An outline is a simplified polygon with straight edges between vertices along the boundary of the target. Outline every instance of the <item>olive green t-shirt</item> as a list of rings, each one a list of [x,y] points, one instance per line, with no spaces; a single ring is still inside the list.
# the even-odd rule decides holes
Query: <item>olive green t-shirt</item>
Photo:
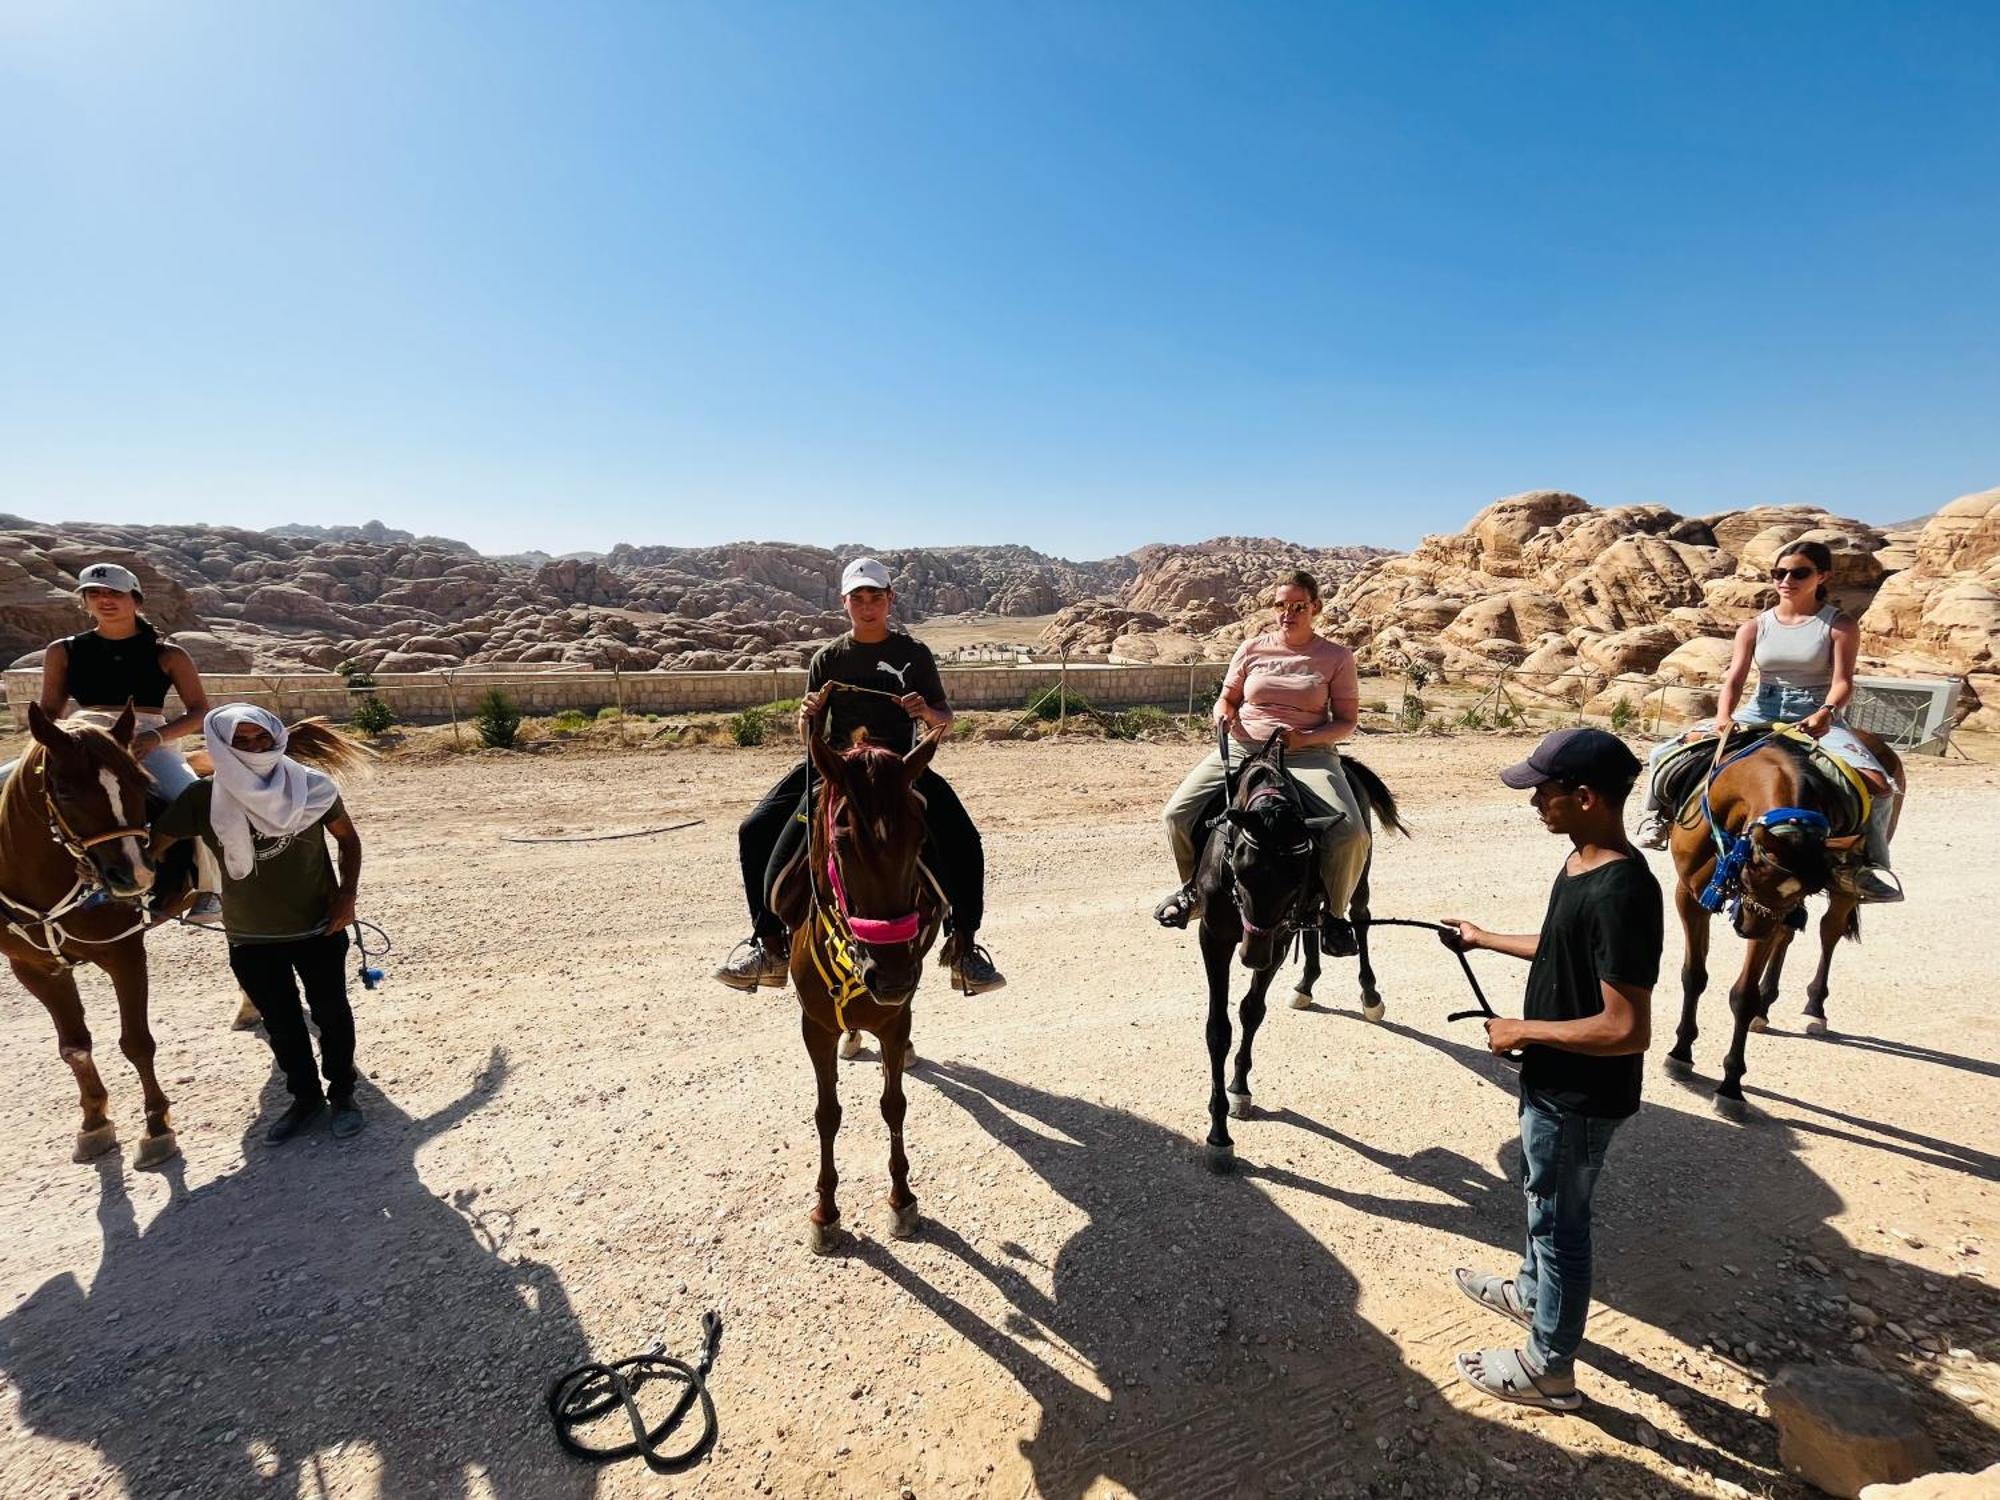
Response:
[[[210,820],[214,783],[202,779],[189,786],[154,824],[154,831],[174,837],[200,837],[216,855],[221,872],[223,924],[231,944],[292,940],[321,931],[338,896],[338,883],[323,833],[328,822],[345,816],[344,804],[338,797],[316,825],[297,835],[270,839],[251,829],[256,859],[249,877],[234,880],[221,861],[221,847]]]

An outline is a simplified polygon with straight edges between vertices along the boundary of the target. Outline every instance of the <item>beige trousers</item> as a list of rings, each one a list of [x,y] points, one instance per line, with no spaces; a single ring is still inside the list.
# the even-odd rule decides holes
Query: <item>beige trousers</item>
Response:
[[[1341,768],[1337,753],[1329,747],[1286,752],[1286,768],[1304,795],[1310,815],[1340,814],[1338,821],[1318,833],[1322,880],[1330,912],[1343,917],[1369,858],[1370,841],[1362,811]],[[1198,821],[1211,796],[1226,783],[1219,753],[1211,750],[1187,775],[1167,803],[1162,816],[1183,885],[1193,878],[1200,855]]]

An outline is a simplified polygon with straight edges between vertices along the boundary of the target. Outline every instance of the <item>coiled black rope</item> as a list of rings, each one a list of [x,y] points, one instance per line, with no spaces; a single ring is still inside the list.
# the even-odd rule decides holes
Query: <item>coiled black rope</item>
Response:
[[[693,1365],[663,1353],[659,1345],[647,1353],[606,1363],[587,1362],[559,1376],[550,1386],[546,1402],[559,1443],[567,1453],[595,1464],[607,1464],[639,1455],[656,1474],[682,1473],[700,1462],[713,1447],[718,1435],[717,1415],[705,1378],[718,1354],[723,1322],[715,1311],[703,1313],[703,1346]],[[665,1379],[679,1382],[683,1388],[665,1419],[649,1428],[636,1400],[637,1393],[649,1382]],[[632,1430],[631,1441],[596,1447],[579,1439],[577,1430],[622,1407]],[[663,1452],[659,1444],[679,1427],[698,1401],[702,1428],[692,1444],[679,1452]]]

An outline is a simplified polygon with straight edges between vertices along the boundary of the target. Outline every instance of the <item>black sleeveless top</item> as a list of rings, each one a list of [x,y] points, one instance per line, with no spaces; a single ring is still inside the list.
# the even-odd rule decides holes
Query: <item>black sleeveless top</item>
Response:
[[[151,624],[141,620],[136,634],[123,640],[109,640],[92,629],[64,639],[68,655],[66,693],[81,707],[120,708],[129,700],[139,710],[162,711],[172,680],[159,662],[161,643]]]

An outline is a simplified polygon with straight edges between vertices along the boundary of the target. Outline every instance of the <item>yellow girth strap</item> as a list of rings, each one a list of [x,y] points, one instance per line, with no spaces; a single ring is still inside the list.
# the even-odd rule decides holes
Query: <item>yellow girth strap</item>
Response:
[[[1827,750],[1815,739],[1794,724],[1784,724],[1772,727],[1771,734],[1790,739],[1804,746],[1812,756],[1822,764],[1835,768],[1851,787],[1858,799],[1860,826],[1866,828],[1872,808],[1872,791],[1865,778],[1838,756]]]

